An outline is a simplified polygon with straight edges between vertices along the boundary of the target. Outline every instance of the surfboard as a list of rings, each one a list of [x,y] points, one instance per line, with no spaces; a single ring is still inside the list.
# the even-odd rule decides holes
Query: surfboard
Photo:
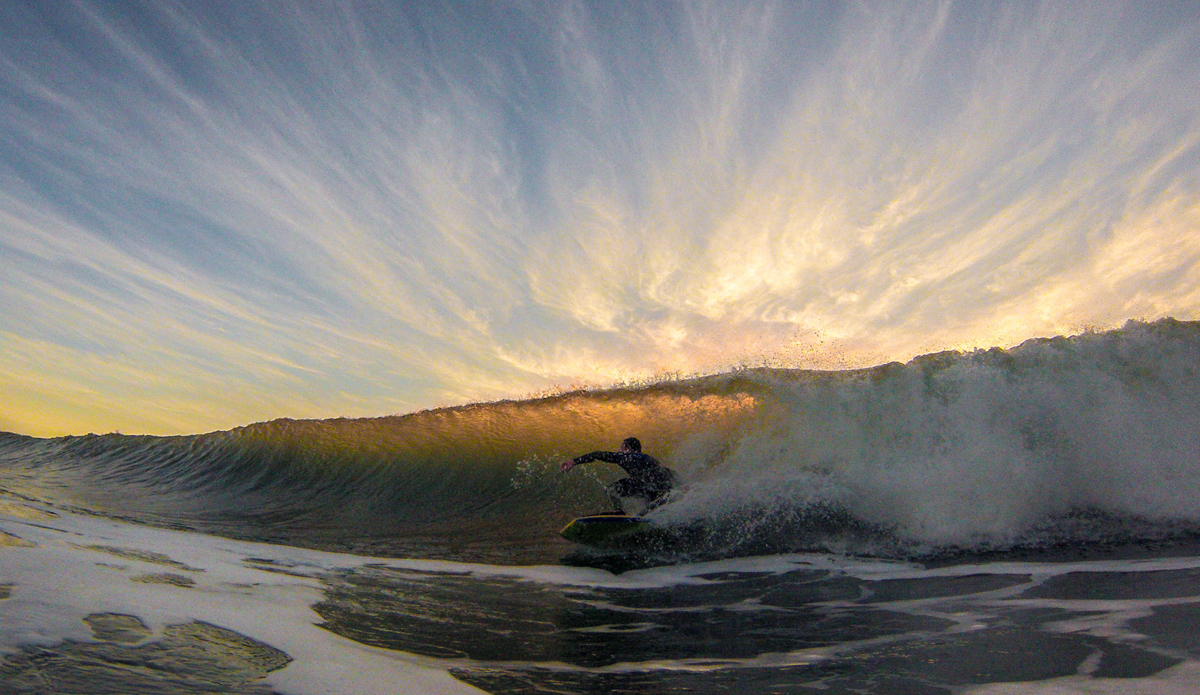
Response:
[[[642,517],[630,516],[615,511],[576,518],[560,531],[563,538],[573,542],[586,545],[603,545],[621,541],[644,532],[654,527],[654,523]]]

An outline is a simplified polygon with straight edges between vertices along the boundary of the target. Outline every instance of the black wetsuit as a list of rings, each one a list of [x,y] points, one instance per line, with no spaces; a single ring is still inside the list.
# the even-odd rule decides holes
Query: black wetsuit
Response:
[[[675,481],[674,472],[665,467],[655,458],[639,451],[596,451],[575,458],[574,463],[579,464],[600,461],[619,465],[630,477],[618,480],[608,486],[606,490],[616,509],[621,510],[620,497],[642,497],[647,499],[651,508],[673,488]]]

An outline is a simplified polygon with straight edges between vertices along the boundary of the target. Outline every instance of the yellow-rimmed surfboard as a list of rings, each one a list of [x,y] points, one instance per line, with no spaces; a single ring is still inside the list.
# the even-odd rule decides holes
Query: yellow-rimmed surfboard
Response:
[[[561,532],[562,537],[573,542],[586,545],[603,545],[619,541],[644,532],[654,526],[653,522],[641,517],[629,516],[619,512],[608,512],[573,519]]]

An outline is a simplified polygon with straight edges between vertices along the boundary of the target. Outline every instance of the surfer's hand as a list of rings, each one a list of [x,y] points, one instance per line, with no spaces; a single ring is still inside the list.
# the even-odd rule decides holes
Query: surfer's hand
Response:
[[[566,472],[570,470],[575,464],[574,459],[569,459],[563,461],[560,467],[562,472]]]

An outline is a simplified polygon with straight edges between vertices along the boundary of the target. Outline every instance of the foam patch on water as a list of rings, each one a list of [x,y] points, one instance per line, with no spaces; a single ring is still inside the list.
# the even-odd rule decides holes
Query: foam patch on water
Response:
[[[964,695],[1194,695],[1200,682],[1200,662],[1187,662],[1145,679],[1095,678],[1083,675],[1054,679],[1045,682],[993,684],[966,688],[962,691]]]
[[[475,693],[479,691],[451,677],[442,666],[426,664],[420,657],[363,646],[318,628],[319,617],[309,607],[321,599],[321,582],[312,576],[331,567],[361,564],[365,559],[228,540],[195,534],[169,531],[62,513],[51,522],[32,523],[9,515],[0,516],[0,528],[33,546],[0,548],[0,582],[11,586],[11,597],[0,601],[0,648],[12,655],[22,645],[54,646],[64,641],[95,642],[94,634],[85,619],[97,613],[134,616],[145,624],[151,635],[161,635],[167,626],[199,621],[232,631],[285,652],[293,661],[267,676],[264,682],[280,691],[302,695],[306,693]],[[189,582],[143,582],[137,577],[163,575],[164,561],[188,568],[170,573]],[[253,557],[292,569],[287,574],[257,568],[244,562]]]

